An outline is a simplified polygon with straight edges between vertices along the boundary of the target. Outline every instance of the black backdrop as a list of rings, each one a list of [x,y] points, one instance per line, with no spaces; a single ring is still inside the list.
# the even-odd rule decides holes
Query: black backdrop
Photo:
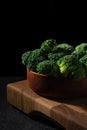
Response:
[[[43,41],[49,38],[55,38],[58,42],[58,43],[62,42],[66,42],[75,46],[80,43],[83,42],[87,42],[87,35],[86,31],[87,31],[86,17],[84,17],[85,11],[86,8],[84,6],[84,10],[79,10],[83,8],[82,7],[78,9],[77,10],[77,6],[67,6],[66,7],[64,3],[59,4],[52,0],[48,1],[34,1],[32,0],[31,2],[27,3],[22,2],[2,3],[2,7],[1,9],[2,13],[1,22],[1,31],[0,50],[0,76],[24,76],[26,73],[26,68],[22,65],[21,60],[21,54],[28,50],[32,50],[38,48]]]

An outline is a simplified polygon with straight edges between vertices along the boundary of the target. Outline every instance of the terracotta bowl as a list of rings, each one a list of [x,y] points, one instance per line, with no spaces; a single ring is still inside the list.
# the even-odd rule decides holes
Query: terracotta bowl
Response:
[[[50,98],[68,99],[72,98],[76,98],[80,97],[87,96],[87,77],[84,78],[79,81],[74,81],[67,79],[61,79],[49,76],[44,75],[42,74],[38,74],[38,73],[27,70],[27,78],[29,86],[29,87],[33,90],[38,94],[45,97]]]

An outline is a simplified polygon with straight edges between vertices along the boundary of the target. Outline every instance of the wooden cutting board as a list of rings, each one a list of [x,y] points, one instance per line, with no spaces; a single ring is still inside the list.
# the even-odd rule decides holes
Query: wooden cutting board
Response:
[[[27,80],[22,80],[24,81],[20,81],[13,83],[11,83],[7,85],[7,100],[10,104],[14,106],[25,113],[28,114],[33,111],[38,111],[44,114],[60,124],[61,125],[67,130],[87,130],[87,97],[82,98],[78,99],[70,100],[56,100],[48,99],[44,97],[42,97],[35,93],[28,85]]]

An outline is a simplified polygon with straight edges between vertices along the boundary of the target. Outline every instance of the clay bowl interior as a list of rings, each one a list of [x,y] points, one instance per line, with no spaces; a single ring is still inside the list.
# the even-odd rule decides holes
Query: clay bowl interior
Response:
[[[61,79],[49,76],[47,76],[42,74],[38,74],[38,73],[27,70],[27,77],[28,83],[30,88],[38,94],[45,97],[50,98],[68,99],[73,98],[77,98],[85,96],[87,96],[87,77],[84,78],[78,81],[74,81],[67,79]]]

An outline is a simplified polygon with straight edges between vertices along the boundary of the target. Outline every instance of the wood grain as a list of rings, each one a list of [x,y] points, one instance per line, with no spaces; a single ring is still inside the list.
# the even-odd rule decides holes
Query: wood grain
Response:
[[[27,80],[22,80],[24,81],[20,81],[13,83],[11,83],[7,85],[7,99],[10,104],[16,107],[20,110],[28,114],[29,113],[32,111],[38,111],[42,113],[59,123],[67,130],[87,130],[87,97],[71,100],[56,100],[48,99],[37,94],[28,86]]]

